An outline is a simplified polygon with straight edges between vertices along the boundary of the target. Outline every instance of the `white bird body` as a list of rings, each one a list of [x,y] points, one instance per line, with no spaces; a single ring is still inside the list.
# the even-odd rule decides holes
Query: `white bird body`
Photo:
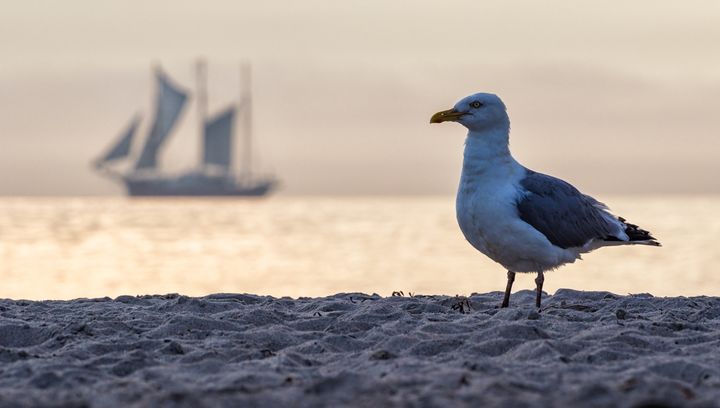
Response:
[[[463,234],[472,246],[508,270],[508,282],[502,306],[508,305],[512,285],[516,272],[538,272],[536,306],[540,306],[544,272],[579,259],[581,254],[605,246],[629,244],[660,245],[650,233],[611,214],[605,205],[579,191],[570,184],[559,179],[529,170],[515,160],[509,150],[510,123],[504,104],[495,94],[479,93],[462,99],[452,109],[436,113],[431,119],[431,123],[450,121],[458,122],[470,130],[466,137],[462,171],[456,202],[457,221]]]
[[[498,128],[484,133],[499,132],[499,135],[485,134],[469,134],[466,140],[462,172],[456,200],[456,213],[459,226],[466,239],[478,250],[507,269],[516,272],[537,272],[555,268],[565,263],[573,262],[580,256],[578,251],[559,248],[551,243],[547,237],[518,217],[516,204],[522,195],[521,180],[526,176],[526,169],[515,160],[510,153],[507,144],[496,143],[497,140],[507,136],[508,129]]]

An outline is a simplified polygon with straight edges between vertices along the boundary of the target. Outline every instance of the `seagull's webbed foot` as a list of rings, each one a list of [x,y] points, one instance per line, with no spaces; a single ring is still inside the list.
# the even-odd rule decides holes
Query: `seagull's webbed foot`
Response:
[[[538,272],[538,276],[535,280],[536,286],[536,306],[538,309],[541,307],[542,289],[544,281],[544,273],[542,272]]]
[[[503,300],[501,306],[501,308],[505,308],[509,306],[509,302],[512,286],[515,279],[515,272],[509,271],[508,270],[507,277],[507,283],[505,292]]]

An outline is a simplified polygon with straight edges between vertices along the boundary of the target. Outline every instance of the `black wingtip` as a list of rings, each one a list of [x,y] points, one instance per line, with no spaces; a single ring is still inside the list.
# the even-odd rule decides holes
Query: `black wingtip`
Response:
[[[634,224],[627,222],[623,217],[618,217],[618,220],[623,223],[625,227],[624,231],[628,237],[630,242],[636,242],[659,247],[663,245],[654,237],[653,237],[649,231],[645,230]]]

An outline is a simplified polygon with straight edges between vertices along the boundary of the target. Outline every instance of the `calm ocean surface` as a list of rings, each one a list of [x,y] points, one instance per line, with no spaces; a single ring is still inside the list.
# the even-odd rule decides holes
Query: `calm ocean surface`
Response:
[[[281,296],[315,296],[355,291],[388,295],[394,290],[427,294],[465,294],[505,289],[505,271],[468,246],[454,221],[454,197],[406,198],[316,198],[276,197],[266,200],[198,199],[54,198],[0,198],[0,298],[51,299],[170,293],[197,295],[220,292],[243,292]],[[552,293],[558,288],[610,291],[621,294],[647,292],[657,295],[720,295],[720,197],[630,197],[600,196],[616,213],[652,231],[665,246],[658,248],[640,246],[601,249],[568,266],[546,275],[545,289]],[[534,276],[522,275],[516,280],[515,289],[532,289]]]

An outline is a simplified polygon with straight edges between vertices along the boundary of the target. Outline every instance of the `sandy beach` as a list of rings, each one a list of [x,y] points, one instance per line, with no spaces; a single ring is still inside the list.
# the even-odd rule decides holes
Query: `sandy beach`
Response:
[[[199,298],[171,295],[49,301],[0,300],[0,406],[126,407],[133,406],[197,407],[278,406],[452,406],[715,407],[720,399],[720,297],[658,298],[647,294],[620,296],[606,292],[584,292],[562,289],[545,298],[542,312],[532,307],[532,291],[514,293],[510,309],[498,309],[501,293],[474,294],[468,298],[440,296],[382,296],[356,293],[317,298],[277,298],[243,294],[217,294]]]

